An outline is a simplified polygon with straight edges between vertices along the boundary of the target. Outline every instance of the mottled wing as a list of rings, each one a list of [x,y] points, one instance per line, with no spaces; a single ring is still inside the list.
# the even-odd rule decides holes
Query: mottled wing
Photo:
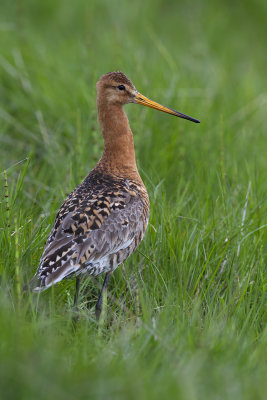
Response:
[[[103,272],[112,271],[131,254],[143,238],[148,220],[148,213],[139,195],[133,192],[123,191],[114,195],[104,196],[99,193],[84,199],[70,212],[69,199],[64,203],[59,212],[43,253],[38,270],[31,283],[31,287],[37,291],[45,289],[57,282],[75,273],[87,273],[97,275]],[[73,209],[73,200],[71,205]]]

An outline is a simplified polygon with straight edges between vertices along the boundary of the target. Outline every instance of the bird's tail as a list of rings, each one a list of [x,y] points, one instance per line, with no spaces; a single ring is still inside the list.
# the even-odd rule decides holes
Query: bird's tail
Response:
[[[30,281],[23,286],[23,291],[25,292],[29,292],[31,291],[36,292],[40,292],[46,289],[47,288],[45,285],[44,279],[36,275],[30,280]]]

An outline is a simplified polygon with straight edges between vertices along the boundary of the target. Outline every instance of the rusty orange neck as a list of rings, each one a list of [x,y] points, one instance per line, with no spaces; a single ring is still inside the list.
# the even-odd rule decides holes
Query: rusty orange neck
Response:
[[[104,140],[104,151],[98,165],[104,166],[109,171],[116,174],[132,176],[131,175],[139,175],[137,171],[135,156],[134,145],[132,132],[130,128],[128,119],[121,105],[113,104],[115,105],[98,104],[98,119],[101,127]]]

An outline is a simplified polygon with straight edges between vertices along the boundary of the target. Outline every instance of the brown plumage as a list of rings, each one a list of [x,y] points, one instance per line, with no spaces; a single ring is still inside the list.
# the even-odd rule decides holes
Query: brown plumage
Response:
[[[137,92],[131,81],[122,72],[112,72],[102,76],[97,84],[97,98],[98,118],[102,131],[105,145],[103,155],[95,167],[84,180],[67,198],[58,212],[54,225],[48,239],[36,273],[30,284],[31,289],[35,291],[41,291],[45,289],[67,277],[84,274],[97,275],[103,272],[107,273],[103,288],[105,288],[110,274],[120,264],[128,258],[137,247],[144,236],[147,227],[149,215],[149,200],[147,192],[136,166],[133,138],[127,117],[123,110],[123,105],[130,102],[142,104],[195,122],[199,121],[154,102]],[[98,303],[98,308],[101,312],[102,291]]]

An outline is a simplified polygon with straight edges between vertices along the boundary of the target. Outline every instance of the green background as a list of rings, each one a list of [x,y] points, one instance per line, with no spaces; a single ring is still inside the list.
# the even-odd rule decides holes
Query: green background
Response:
[[[267,26],[267,1],[174,1],[56,0],[26,1],[2,1],[0,17],[0,72],[1,76],[0,137],[0,253],[0,397],[4,399],[212,399],[265,399],[267,391],[266,268],[266,195],[267,55],[266,48]],[[137,252],[113,275],[109,287],[106,322],[101,327],[95,322],[94,307],[103,277],[83,281],[78,323],[73,325],[73,307],[74,281],[65,281],[38,296],[22,294],[21,288],[34,274],[56,214],[66,195],[83,179],[99,158],[103,149],[103,142],[97,120],[95,85],[101,74],[119,69],[129,77],[140,92],[154,100],[202,120],[199,125],[135,105],[125,106],[134,135],[138,168],[150,195],[151,217],[147,233]]]

